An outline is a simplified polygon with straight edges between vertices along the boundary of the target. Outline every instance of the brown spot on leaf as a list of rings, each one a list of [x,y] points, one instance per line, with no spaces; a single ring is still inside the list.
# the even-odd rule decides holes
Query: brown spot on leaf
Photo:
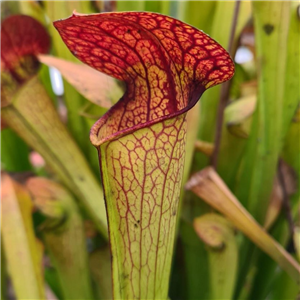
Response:
[[[263,29],[267,35],[270,35],[273,31],[274,29],[274,25],[270,24],[265,24],[263,27]]]

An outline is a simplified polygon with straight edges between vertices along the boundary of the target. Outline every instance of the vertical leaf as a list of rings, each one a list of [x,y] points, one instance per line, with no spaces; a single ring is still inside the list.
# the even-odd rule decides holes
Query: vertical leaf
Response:
[[[2,225],[1,230],[3,242],[3,248],[14,290],[18,299],[44,299],[45,295],[42,271],[42,249],[40,244],[38,244],[34,234],[34,230],[32,222],[32,204],[30,196],[26,189],[19,184],[13,181],[6,173],[2,173],[1,186],[2,184],[1,195],[2,217]]]
[[[64,81],[64,99],[67,109],[67,126],[72,136],[81,149],[83,154],[89,161],[90,166],[92,167],[95,174],[99,175],[99,171],[97,159],[95,159],[95,150],[86,139],[89,133],[89,127],[84,118],[79,113],[86,101],[83,96],[78,93],[73,86],[66,81]],[[43,1],[44,9],[47,16],[52,23],[55,20],[64,18],[67,16],[71,15],[74,10],[84,13],[92,13],[91,1]],[[62,42],[54,27],[50,25],[49,32],[51,34],[52,40],[53,51],[56,56],[69,61],[78,62],[78,61],[68,50]]]
[[[214,134],[215,130],[216,118],[217,107],[220,96],[220,87],[214,87],[204,95],[202,103],[200,122],[200,127],[199,138],[204,141],[213,142]],[[214,13],[211,31],[207,32],[212,36],[221,44],[227,47],[229,39],[234,9],[235,1],[220,1],[215,4],[216,8]],[[243,27],[247,21],[250,16],[251,11],[248,3],[243,1],[241,4],[240,13],[240,17],[238,20],[235,37],[237,38]],[[202,2],[199,2],[199,8]]]
[[[284,95],[282,117],[282,137],[283,139],[286,135],[296,111],[299,107],[300,97],[299,85],[300,79],[300,62],[299,58],[300,54],[300,49],[299,45],[300,41],[299,11],[299,3],[290,0],[290,8],[289,12],[290,16],[289,32],[288,33],[286,49],[287,53],[286,58],[286,66],[283,78],[284,80]]]
[[[210,295],[209,269],[209,260],[208,253],[205,248],[205,244],[199,239],[192,225],[183,220],[181,221],[180,228],[180,234],[182,241],[183,249],[183,253],[182,258],[184,262],[184,272],[182,269],[181,272],[183,273],[182,280],[186,280],[185,287],[183,293],[186,299],[209,299]]]
[[[253,3],[255,27],[258,68],[258,93],[257,108],[254,114],[251,133],[246,147],[245,158],[242,169],[237,195],[253,215],[261,223],[264,219],[270,195],[277,166],[278,158],[282,145],[282,129],[283,117],[282,113],[285,101],[284,90],[284,79],[286,67],[287,50],[285,46],[288,40],[288,32],[290,13],[290,2],[257,2]]]
[[[93,299],[91,284],[88,266],[88,262],[86,244],[82,219],[79,213],[78,209],[72,196],[60,185],[48,179],[38,177],[29,179],[26,184],[32,196],[35,207],[39,210],[46,216],[46,220],[41,226],[44,241],[49,252],[52,261],[57,271],[64,297],[64,299]]]
[[[178,13],[177,17],[181,20],[190,24],[193,26],[202,30],[205,32],[209,33],[214,23],[211,19],[214,14],[216,7],[219,4],[215,1],[178,1]]]
[[[194,220],[194,228],[198,235],[208,247],[207,248],[209,255],[209,269],[211,292],[211,299],[232,299],[235,285],[235,281],[237,273],[238,254],[238,250],[233,227],[224,217],[216,214],[206,214],[200,217],[199,217]]]

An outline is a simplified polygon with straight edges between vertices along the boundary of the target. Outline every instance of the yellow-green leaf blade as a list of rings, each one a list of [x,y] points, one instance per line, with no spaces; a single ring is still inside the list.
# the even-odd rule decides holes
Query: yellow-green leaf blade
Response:
[[[30,196],[26,189],[19,184],[15,182],[5,173],[3,172],[1,182],[2,187],[1,192],[2,216],[2,224],[1,228],[3,247],[9,270],[9,274],[13,284],[14,290],[18,299],[45,299],[44,283],[42,271],[42,252],[41,245],[38,245],[34,232],[32,220],[32,204]]]

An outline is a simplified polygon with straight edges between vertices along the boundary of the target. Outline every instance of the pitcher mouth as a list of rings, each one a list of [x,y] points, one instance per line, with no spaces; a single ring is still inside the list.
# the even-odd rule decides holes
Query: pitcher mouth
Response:
[[[144,123],[138,124],[128,128],[124,128],[123,130],[113,132],[106,135],[102,133],[100,137],[99,130],[104,127],[107,120],[112,114],[113,109],[119,109],[117,107],[118,102],[96,122],[92,127],[90,131],[90,140],[92,144],[96,147],[100,146],[104,143],[111,141],[122,136],[124,136],[133,132],[140,129],[145,128],[168,119],[171,119],[187,112],[196,105],[199,99],[205,91],[205,87],[201,87],[201,90],[198,92],[196,97],[190,101],[186,107],[171,114],[154,119],[155,120],[148,121]],[[118,101],[122,101],[121,99]]]

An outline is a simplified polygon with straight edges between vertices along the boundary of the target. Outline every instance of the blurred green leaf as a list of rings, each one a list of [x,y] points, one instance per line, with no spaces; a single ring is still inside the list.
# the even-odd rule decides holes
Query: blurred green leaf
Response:
[[[250,118],[255,110],[256,102],[256,95],[250,95],[237,100],[227,106],[224,113],[225,115],[225,120],[228,130],[233,134],[239,137],[243,138],[247,138],[249,134],[252,119]]]
[[[45,280],[53,292],[57,297],[58,299],[63,300],[63,295],[59,281],[58,274],[57,276],[57,271],[52,267],[46,267],[44,271]]]
[[[278,272],[275,276],[275,281],[272,287],[270,296],[268,294],[269,299],[276,300],[280,299],[289,300],[295,300],[299,299],[299,285],[298,285],[284,272]]]
[[[282,156],[284,160],[285,161],[295,170],[298,178],[298,192],[299,194],[300,178],[300,161],[299,157],[300,149],[300,143],[297,143],[300,137],[300,122],[292,122],[286,135],[283,149],[282,150]]]
[[[209,270],[211,293],[211,299],[232,299],[235,285],[235,281],[237,273],[238,255],[238,250],[233,227],[225,218],[216,214],[212,213],[203,215],[195,219],[193,223],[194,224],[194,228],[199,237],[207,246],[207,250],[209,254]]]
[[[84,97],[79,94],[72,85],[65,81],[64,82],[64,98],[67,109],[67,125],[70,132],[84,154],[89,160],[94,170],[98,169],[98,165],[96,153],[91,144],[86,142],[90,129],[83,118],[79,114],[80,109],[85,103]],[[93,11],[90,1],[43,1],[44,11],[50,21],[49,32],[52,38],[52,43],[53,53],[62,59],[74,62],[79,62],[69,51],[62,41],[56,30],[52,24],[53,21],[66,18],[72,14],[74,10],[75,10],[81,13],[92,13]]]
[[[220,86],[216,86],[207,91],[202,97],[202,101],[199,131],[198,137],[202,140],[210,142],[213,142],[215,130],[217,108],[220,96]],[[218,42],[226,48],[228,45],[234,10],[235,2],[221,1],[214,3],[215,7],[213,16],[208,16],[213,19],[211,29],[208,33]],[[243,1],[241,4],[235,36],[234,45],[242,29],[250,17],[251,13],[250,3]],[[201,10],[202,4],[203,2],[194,2],[199,4],[199,10]]]
[[[259,222],[263,222],[266,212],[276,170],[280,151],[282,146],[282,136],[283,112],[285,103],[284,88],[283,82],[284,82],[286,67],[288,32],[290,13],[290,2],[253,2],[256,40],[257,60],[259,64],[258,83],[258,93],[257,108],[253,116],[252,127],[245,151],[244,161],[242,166],[241,175],[237,191],[237,196],[249,211]]]
[[[2,225],[1,229],[3,245],[7,265],[17,299],[45,299],[44,282],[42,268],[42,259],[43,247],[36,239],[32,222],[32,204],[30,196],[27,190],[19,184],[13,181],[6,173],[1,173],[1,187]]]
[[[52,169],[67,186],[78,198],[84,204],[85,208],[93,219],[96,225],[103,235],[107,237],[106,222],[106,216],[103,193],[99,184],[92,173],[89,166],[86,161],[81,152],[61,122],[52,102],[49,98],[44,89],[36,77],[34,77],[23,86],[12,101],[11,105],[7,106],[2,109],[2,117],[7,124],[13,129],[33,148],[41,154]]]
[[[265,220],[264,221],[264,228],[269,229],[274,223],[278,217],[280,213],[284,210],[284,201],[288,200],[283,198],[287,196],[289,201],[289,197],[293,195],[297,190],[297,179],[294,170],[281,159],[278,169],[274,182],[272,191]],[[284,192],[283,189],[283,183],[284,185]]]
[[[145,7],[146,1],[142,1],[144,0],[140,1],[117,1],[117,11],[144,11],[145,9]]]
[[[111,263],[111,257],[110,252],[108,247],[104,247],[97,250],[90,254],[89,259],[89,264],[92,276],[96,285],[96,289],[101,300],[102,299],[113,299],[112,292],[113,291],[112,286]]]
[[[156,12],[161,13],[163,3],[166,2],[164,3],[169,3],[169,1],[158,1],[152,0],[148,1],[146,0],[144,5],[144,9],[143,10],[151,12]]]
[[[21,13],[25,15],[28,15],[34,18],[44,25],[47,25],[47,20],[42,8],[42,4],[36,1],[19,1],[19,8]]]
[[[195,151],[198,151],[203,153],[210,157],[212,154],[214,150],[214,145],[211,143],[198,140],[196,140],[195,145]]]
[[[209,272],[208,253],[205,248],[205,244],[199,239],[192,225],[185,221],[181,221],[180,234],[182,241],[183,247],[182,252],[182,258],[184,262],[185,269],[180,272],[183,272],[182,276],[186,281],[186,287],[183,292],[185,299],[209,299]]]
[[[287,251],[270,236],[260,226],[240,203],[230,191],[219,176],[211,167],[208,167],[193,176],[186,185],[186,188],[191,190],[214,208],[216,209],[229,219],[233,224],[236,227],[240,230],[259,247],[275,260],[279,266],[289,274],[291,278],[297,282],[299,281],[300,266]]]
[[[76,205],[74,199],[69,192],[65,190],[62,186],[46,178],[35,177],[27,180],[26,185],[33,199],[33,202],[36,208],[47,217],[46,221],[40,225],[45,243],[52,261],[57,270],[57,274],[61,284],[61,288],[65,299],[93,299],[89,270],[88,269],[88,262],[85,237],[84,233],[83,222]]]
[[[196,139],[197,139],[199,119],[199,109],[200,103],[199,103],[188,112],[186,117],[187,121],[187,128],[186,149],[184,165],[185,167],[183,172],[182,185],[183,187],[187,181],[189,177],[191,167],[193,158]],[[181,193],[178,210],[178,215],[181,216],[183,203],[183,197],[184,195],[185,194]],[[178,219],[177,217],[177,230],[179,225],[180,220],[180,216]]]
[[[9,128],[6,128],[1,131],[1,158],[2,168],[9,172],[19,172],[32,170],[32,167],[29,161],[29,148],[25,142],[13,131]]]
[[[286,67],[283,75],[284,83],[284,92],[282,118],[282,139],[286,136],[287,131],[288,131],[292,120],[295,115],[296,109],[299,113],[300,95],[299,85],[300,83],[300,46],[299,48],[300,40],[299,11],[299,4],[295,1],[290,1],[290,12],[289,10],[290,18],[289,30],[286,45],[286,52],[287,50],[286,59]]]
[[[204,31],[204,32],[209,33],[213,24],[211,21],[211,19],[214,14],[217,5],[217,1],[201,1],[203,2],[195,1],[191,1],[178,1],[178,12],[177,17],[181,20],[188,23],[193,26]]]
[[[293,238],[294,243],[297,257],[297,258],[300,263],[300,227],[298,226],[296,226],[294,230],[295,230]]]

